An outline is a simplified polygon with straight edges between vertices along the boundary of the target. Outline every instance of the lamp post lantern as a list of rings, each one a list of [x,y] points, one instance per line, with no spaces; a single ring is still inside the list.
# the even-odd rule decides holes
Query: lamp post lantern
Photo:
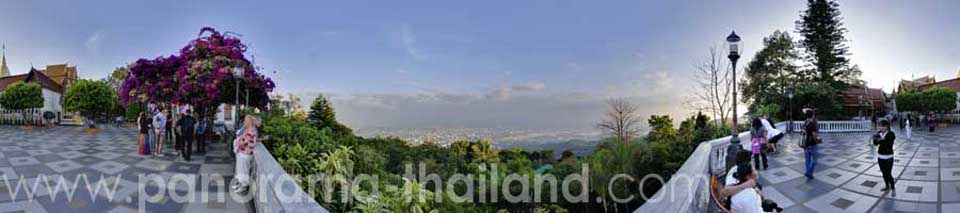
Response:
[[[736,68],[736,63],[740,57],[741,47],[740,43],[741,39],[733,30],[730,35],[726,37],[729,49],[729,53],[728,58],[731,62],[733,79],[732,86],[732,123],[730,144],[727,151],[726,165],[727,171],[736,164],[735,159],[736,153],[743,148],[741,148],[737,125],[738,124],[737,117],[738,119],[737,109]]]
[[[239,83],[243,73],[243,69],[241,65],[236,65],[233,70],[233,74],[236,87],[235,86],[236,97],[235,95],[234,115],[235,113],[234,121],[234,125],[235,129],[239,129],[239,119],[240,121],[239,115],[240,117],[239,110]]]

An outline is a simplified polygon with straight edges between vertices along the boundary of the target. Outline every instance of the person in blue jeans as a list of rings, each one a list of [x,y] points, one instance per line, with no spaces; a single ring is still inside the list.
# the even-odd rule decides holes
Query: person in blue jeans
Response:
[[[818,132],[819,131],[814,110],[810,109],[804,109],[804,114],[808,117],[803,126],[804,130],[804,136],[800,144],[800,145],[804,150],[805,167],[806,166],[805,176],[809,179],[814,179],[813,174],[817,161],[817,146],[821,141]]]

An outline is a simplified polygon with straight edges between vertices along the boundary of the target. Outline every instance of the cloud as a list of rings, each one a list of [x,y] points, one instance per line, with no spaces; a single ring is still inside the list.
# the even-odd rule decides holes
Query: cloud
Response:
[[[89,53],[94,54],[98,54],[100,49],[101,41],[102,41],[105,34],[105,30],[98,30],[94,32],[86,39],[85,45],[86,49]]]
[[[398,127],[403,128],[415,127],[422,128],[506,128],[529,129],[592,129],[603,116],[606,98],[623,97],[641,106],[641,117],[645,118],[652,114],[665,114],[673,116],[676,121],[681,121],[680,116],[686,116],[688,112],[681,107],[678,97],[672,90],[672,76],[667,73],[651,73],[640,76],[637,80],[623,82],[614,87],[620,93],[611,93],[607,90],[577,91],[550,90],[543,82],[532,82],[502,86],[485,90],[466,92],[442,88],[429,87],[422,84],[408,83],[417,90],[409,92],[357,92],[323,93],[333,101],[339,119],[354,128]],[[316,93],[301,96],[306,104],[311,102]],[[657,86],[665,89],[657,91]],[[652,90],[658,94],[645,92]]]
[[[544,89],[545,88],[545,84],[541,82],[530,82],[532,83],[528,83],[520,85],[515,85],[511,87],[512,90],[519,91],[539,91]]]
[[[417,42],[417,37],[409,25],[402,25],[400,32],[400,40],[408,56],[416,60],[423,60],[427,58],[425,54],[421,52],[421,50],[416,46]]]
[[[521,84],[517,85],[505,86],[498,87],[488,92],[485,96],[486,98],[494,100],[502,101],[510,99],[514,92],[527,92],[540,91],[545,88],[545,84],[541,82],[531,82],[529,83]]]
[[[664,72],[645,72],[633,80],[629,80],[622,84],[608,86],[604,95],[606,97],[655,97],[665,99],[670,99],[683,95],[679,89],[675,87],[677,83],[669,72]]]

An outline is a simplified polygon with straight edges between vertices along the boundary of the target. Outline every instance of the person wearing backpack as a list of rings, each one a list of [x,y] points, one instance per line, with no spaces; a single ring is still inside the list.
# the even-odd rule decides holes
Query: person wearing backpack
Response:
[[[188,109],[183,116],[179,119],[177,123],[177,127],[179,127],[180,137],[179,145],[179,150],[186,161],[190,161],[192,143],[193,143],[196,120],[192,117],[190,109]]]
[[[807,117],[803,127],[804,131],[804,136],[799,146],[804,149],[805,168],[806,166],[805,176],[809,179],[814,179],[813,174],[817,161],[817,146],[821,141],[818,131],[819,131],[816,115],[813,109],[807,109],[802,110]]]
[[[751,136],[751,150],[753,155],[754,163],[754,168],[759,171],[762,164],[764,171],[768,168],[766,152],[767,141],[766,137],[767,133],[766,129],[764,127],[760,118],[755,118],[752,122],[752,127],[750,132]]]

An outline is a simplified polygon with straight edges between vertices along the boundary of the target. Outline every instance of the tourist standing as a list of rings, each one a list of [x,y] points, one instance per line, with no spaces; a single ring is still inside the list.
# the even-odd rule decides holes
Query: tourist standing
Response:
[[[149,136],[151,119],[150,117],[146,115],[146,112],[140,112],[137,122],[139,130],[139,153],[142,155],[147,155],[151,154],[150,149],[149,140],[146,138]]]
[[[909,138],[907,139],[912,138],[912,128],[910,119],[911,119],[908,115],[907,119],[904,119],[905,125],[906,126],[905,129],[906,137]]]
[[[183,148],[182,134],[180,126],[180,120],[183,116],[183,112],[177,110],[173,110],[177,112],[169,115],[171,116],[168,120],[168,124],[167,128],[173,130],[171,131],[173,146],[174,144],[175,152],[180,156],[182,156],[184,147]]]
[[[257,140],[258,134],[257,127],[260,122],[254,116],[248,115],[244,119],[242,131],[237,137],[234,142],[236,149],[236,158],[235,177],[237,180],[237,184],[233,186],[233,191],[237,193],[245,191],[249,185],[250,178],[249,174],[250,170],[250,165]]]
[[[896,138],[895,133],[889,130],[890,125],[889,121],[884,120],[880,122],[880,129],[874,136],[873,145],[879,146],[877,150],[878,165],[883,177],[885,188],[881,189],[881,191],[886,191],[894,189],[894,179],[891,173],[894,161],[893,157],[894,157],[893,145]]]
[[[934,132],[937,125],[937,120],[934,114],[932,113],[930,113],[928,117],[927,115],[928,122],[927,120],[927,124],[929,128],[929,132]]]
[[[783,132],[779,131],[776,127],[772,125],[769,119],[769,115],[764,115],[761,120],[762,123],[767,133],[767,141],[769,145],[768,150],[772,150],[771,153],[778,153],[779,151],[778,142],[783,138],[784,134]]]
[[[906,126],[906,118],[902,113],[898,113],[897,119],[898,125],[898,126],[901,130],[905,130]]]
[[[156,144],[158,138],[157,137],[157,132],[155,127],[154,126],[154,118],[156,113],[155,111],[151,111],[151,112],[147,114],[148,130],[147,144],[148,148],[148,155],[153,154],[154,151],[153,150],[157,149]]]
[[[194,134],[196,121],[191,115],[191,111],[187,110],[185,114],[178,119],[177,126],[179,127],[180,139],[181,154],[186,161],[190,161],[192,142],[194,138]]]
[[[166,126],[167,122],[167,118],[162,110],[158,110],[156,114],[153,119],[153,126],[156,133],[156,142],[154,147],[155,149],[154,155],[158,157],[163,154],[162,150],[165,137]]]
[[[203,119],[201,119],[197,124],[196,130],[195,135],[196,133],[195,141],[196,147],[196,151],[199,153],[205,153],[206,146],[205,145],[207,126],[207,121]]]
[[[752,122],[752,127],[750,131],[751,137],[751,149],[753,156],[754,162],[754,166],[756,170],[760,170],[762,164],[765,171],[768,168],[766,152],[766,137],[767,133],[764,127],[760,118],[755,118]]]
[[[167,117],[165,125],[164,124],[165,130],[165,134],[166,138],[165,143],[169,143],[173,142],[175,145],[176,139],[176,135],[173,131],[173,125],[175,122],[177,118],[177,113],[171,113],[171,110],[167,109],[163,111]]]
[[[805,168],[806,166],[805,176],[809,179],[813,179],[813,173],[815,169],[817,158],[817,145],[822,142],[818,133],[818,124],[814,110],[809,108],[803,110],[807,118],[804,124],[804,137],[800,145],[804,150]]]

